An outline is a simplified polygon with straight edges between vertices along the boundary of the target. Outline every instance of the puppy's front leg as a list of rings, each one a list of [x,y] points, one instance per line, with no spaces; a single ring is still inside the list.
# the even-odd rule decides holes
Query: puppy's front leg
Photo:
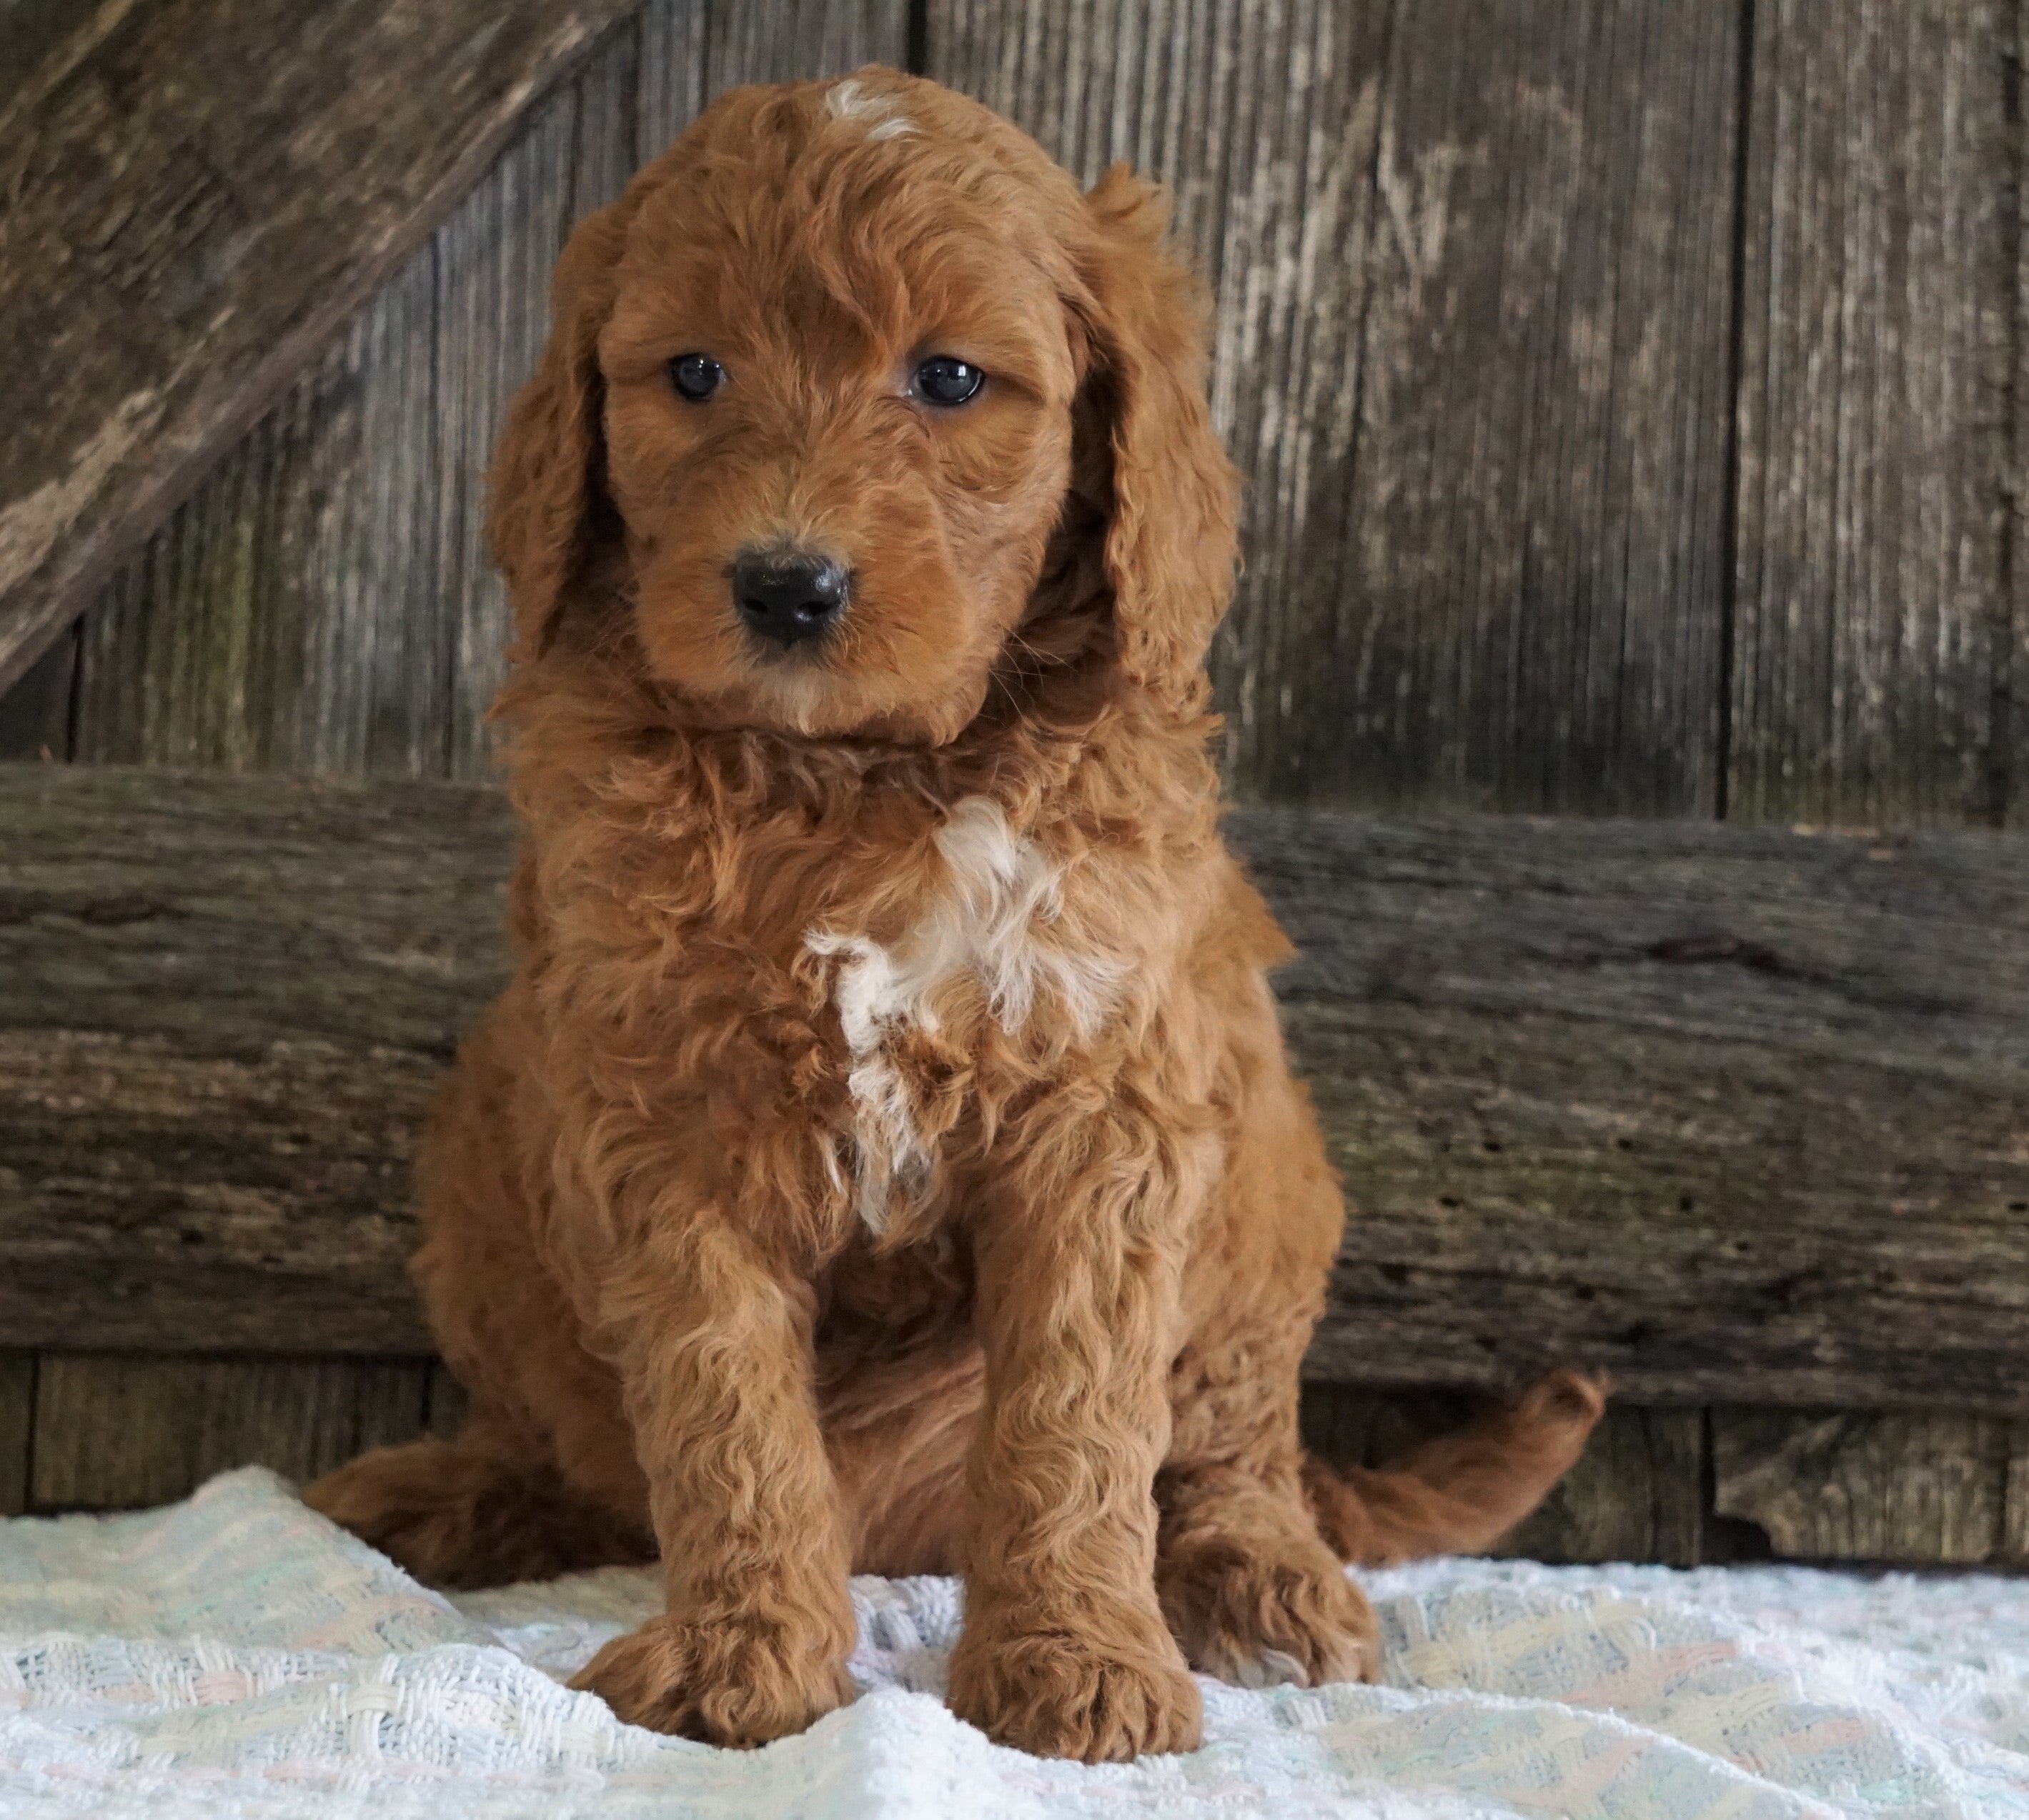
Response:
[[[813,1388],[809,1313],[799,1284],[784,1279],[745,1236],[710,1215],[674,1235],[660,1235],[607,1277],[600,1299],[602,1318],[619,1364],[663,1563],[668,1612],[603,1648],[573,1685],[600,1694],[623,1720],[709,1741],[750,1748],[797,1731],[851,1696],[844,1665],[855,1635],[847,1588],[848,1555],[834,1481],[818,1424]]]
[[[987,1362],[987,1410],[967,1472],[974,1527],[967,1551],[966,1625],[951,1663],[950,1706],[998,1740],[1041,1755],[1100,1761],[1194,1748],[1201,1737],[1201,1700],[1160,1609],[1153,1581],[1158,1517],[1152,1488],[1170,1436],[1168,1373],[1175,1349],[1182,1222],[1201,1187],[1195,1159],[1144,1111],[1111,1110],[1044,1124],[996,1188],[975,1235],[977,1325]]]

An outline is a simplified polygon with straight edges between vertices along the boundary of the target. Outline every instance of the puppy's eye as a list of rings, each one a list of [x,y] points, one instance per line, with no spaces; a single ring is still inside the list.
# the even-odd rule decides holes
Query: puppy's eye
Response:
[[[725,370],[718,361],[704,354],[694,353],[678,356],[670,363],[670,370],[673,387],[684,398],[695,402],[703,402],[725,381]]]
[[[935,356],[922,362],[916,370],[913,382],[914,391],[928,402],[945,407],[960,406],[971,400],[980,391],[986,375],[978,368],[955,357]]]

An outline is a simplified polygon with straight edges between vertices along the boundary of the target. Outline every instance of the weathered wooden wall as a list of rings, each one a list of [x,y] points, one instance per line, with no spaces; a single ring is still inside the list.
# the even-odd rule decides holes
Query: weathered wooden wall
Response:
[[[504,404],[541,341],[546,272],[569,227],[728,82],[839,72],[870,58],[922,69],[1008,112],[1085,176],[1125,155],[1176,187],[1180,228],[1215,291],[1217,417],[1248,480],[1246,577],[1214,658],[1237,795],[1389,810],[1516,810],[1887,825],[2029,824],[2029,721],[2012,704],[2029,661],[2016,479],[2024,448],[2023,0],[647,0],[529,120],[477,188],[0,706],[0,755],[422,778],[480,777],[504,615],[479,547],[480,476]],[[1690,1560],[1767,1544],[1796,1555],[2005,1559],[2029,1550],[2029,1449],[2012,1417],[1732,1407],[1624,1409],[1531,1546]],[[425,1362],[183,1360],[0,1351],[0,1509],[165,1496],[213,1465],[258,1456],[301,1473],[443,1411]],[[1317,1432],[1370,1452],[1417,1414],[1320,1393]]]
[[[0,751],[415,777],[480,775],[503,621],[479,544],[480,479],[501,412],[543,334],[544,276],[567,229],[726,83],[910,61],[1007,112],[1085,176],[1123,156],[1163,177],[1216,299],[1218,420],[1250,481],[1241,595],[1215,656],[1237,794],[1379,809],[1493,808],[1901,825],[2029,821],[2029,720],[2011,709],[2029,623],[2015,551],[2021,412],[2020,0],[926,0],[914,17],[903,0],[649,0],[545,103],[471,198],[100,599],[76,634],[0,708]]]

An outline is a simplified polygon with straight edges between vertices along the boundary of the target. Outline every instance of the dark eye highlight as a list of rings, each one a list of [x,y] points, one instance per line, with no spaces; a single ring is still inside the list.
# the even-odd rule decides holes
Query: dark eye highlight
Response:
[[[702,402],[709,398],[724,381],[725,376],[723,366],[707,355],[693,353],[681,355],[670,361],[670,380],[679,395],[690,402]]]
[[[986,376],[981,369],[956,357],[936,356],[925,361],[917,369],[913,379],[913,390],[926,402],[941,407],[952,407],[966,403],[979,393]]]

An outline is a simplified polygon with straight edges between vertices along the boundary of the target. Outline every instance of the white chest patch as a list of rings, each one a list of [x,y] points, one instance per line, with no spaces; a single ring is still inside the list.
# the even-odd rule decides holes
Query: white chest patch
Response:
[[[1033,843],[1014,834],[999,806],[982,797],[966,797],[953,806],[934,839],[948,874],[929,895],[919,918],[891,946],[829,931],[812,931],[805,940],[812,954],[843,958],[832,992],[853,1064],[848,1083],[855,1105],[855,1144],[859,1217],[876,1232],[885,1225],[893,1193],[920,1192],[931,1169],[911,1088],[890,1048],[894,1039],[910,1031],[934,1032],[940,1028],[937,1003],[954,984],[975,981],[995,1021],[1008,1032],[1021,1029],[1045,995],[1081,1033],[1095,1029],[1107,1010],[1125,966],[1113,956],[1076,951],[1051,940],[1048,927],[1061,914],[1060,871]]]
[[[896,113],[894,98],[870,90],[856,80],[847,80],[835,83],[826,92],[824,103],[826,112],[836,119],[863,120],[868,124],[868,138],[875,140],[891,139],[916,133],[915,123]]]

